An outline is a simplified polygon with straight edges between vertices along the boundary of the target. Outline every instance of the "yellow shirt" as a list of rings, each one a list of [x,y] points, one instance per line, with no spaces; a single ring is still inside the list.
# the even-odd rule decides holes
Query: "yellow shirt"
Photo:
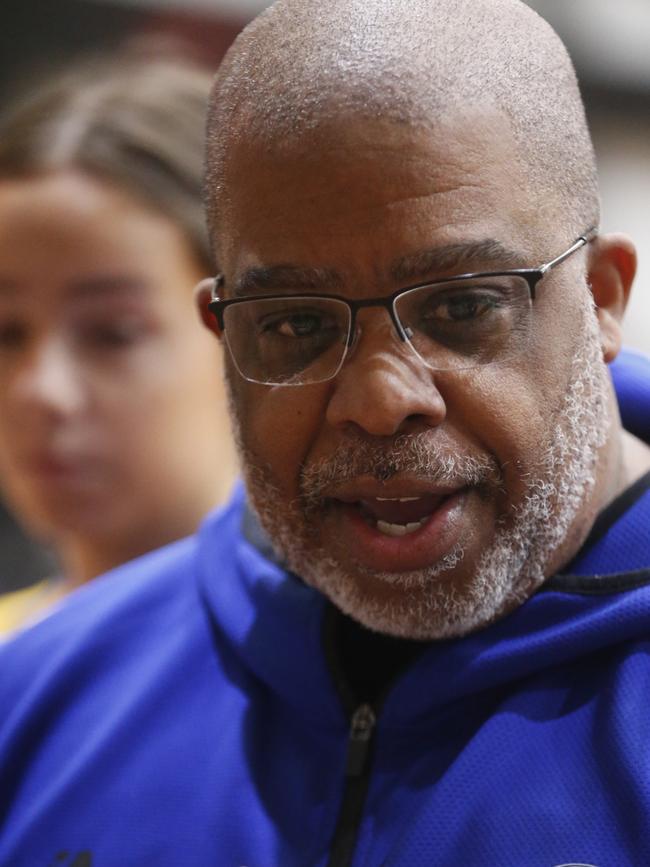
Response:
[[[26,588],[0,595],[0,637],[5,638],[12,633],[44,616],[52,605],[66,594],[69,589],[62,577],[50,577]]]

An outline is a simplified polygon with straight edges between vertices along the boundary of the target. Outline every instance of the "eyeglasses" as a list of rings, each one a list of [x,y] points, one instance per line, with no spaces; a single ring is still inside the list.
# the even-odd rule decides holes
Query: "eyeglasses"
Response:
[[[437,370],[460,371],[511,358],[525,348],[531,325],[533,301],[538,283],[553,269],[594,238],[598,231],[594,227],[577,239],[566,251],[538,268],[464,274],[400,289],[389,296],[357,300],[329,294],[275,294],[221,300],[216,293],[223,284],[223,277],[217,276],[209,309],[215,316],[223,333],[235,367],[246,380],[264,385],[295,386],[324,382],[337,376],[357,337],[356,317],[359,310],[369,307],[382,307],[387,310],[400,340],[409,345],[427,367]]]

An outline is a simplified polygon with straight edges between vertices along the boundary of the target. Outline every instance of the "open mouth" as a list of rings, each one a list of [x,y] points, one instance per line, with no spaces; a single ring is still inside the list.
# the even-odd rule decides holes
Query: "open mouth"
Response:
[[[428,567],[442,558],[456,545],[460,544],[467,529],[475,499],[470,486],[441,486],[427,490],[427,482],[403,478],[381,486],[374,480],[361,479],[332,493],[328,499],[332,509],[328,524],[331,534],[328,538],[342,558],[348,558],[376,573],[401,573]]]
[[[422,529],[447,498],[448,496],[432,495],[390,498],[378,497],[360,500],[355,504],[361,516],[369,526],[384,535],[392,537],[400,537],[412,534]]]

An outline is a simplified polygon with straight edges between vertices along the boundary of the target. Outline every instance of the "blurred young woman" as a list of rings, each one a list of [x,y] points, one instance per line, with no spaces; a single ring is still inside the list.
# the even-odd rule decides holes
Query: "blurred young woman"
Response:
[[[170,61],[148,61],[122,57],[70,70],[9,111],[0,123],[0,486],[5,499],[23,525],[55,547],[62,565],[62,577],[3,598],[5,630],[34,615],[53,599],[114,566],[194,531],[204,514],[227,494],[234,470],[217,347],[198,322],[192,301],[192,287],[212,271],[201,202],[204,114],[210,80],[202,71]]]

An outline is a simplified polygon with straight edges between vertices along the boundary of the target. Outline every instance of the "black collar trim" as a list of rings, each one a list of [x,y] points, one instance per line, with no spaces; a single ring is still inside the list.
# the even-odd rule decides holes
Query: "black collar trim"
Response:
[[[540,589],[539,593],[550,591],[595,596],[626,592],[637,589],[650,584],[650,569],[642,569],[637,571],[599,575],[557,575],[548,580]]]
[[[572,563],[576,562],[597,542],[606,534],[609,530],[646,492],[650,487],[650,471],[627,488],[606,507],[597,517],[587,537],[580,550],[573,559]],[[571,565],[567,567],[570,571]]]

